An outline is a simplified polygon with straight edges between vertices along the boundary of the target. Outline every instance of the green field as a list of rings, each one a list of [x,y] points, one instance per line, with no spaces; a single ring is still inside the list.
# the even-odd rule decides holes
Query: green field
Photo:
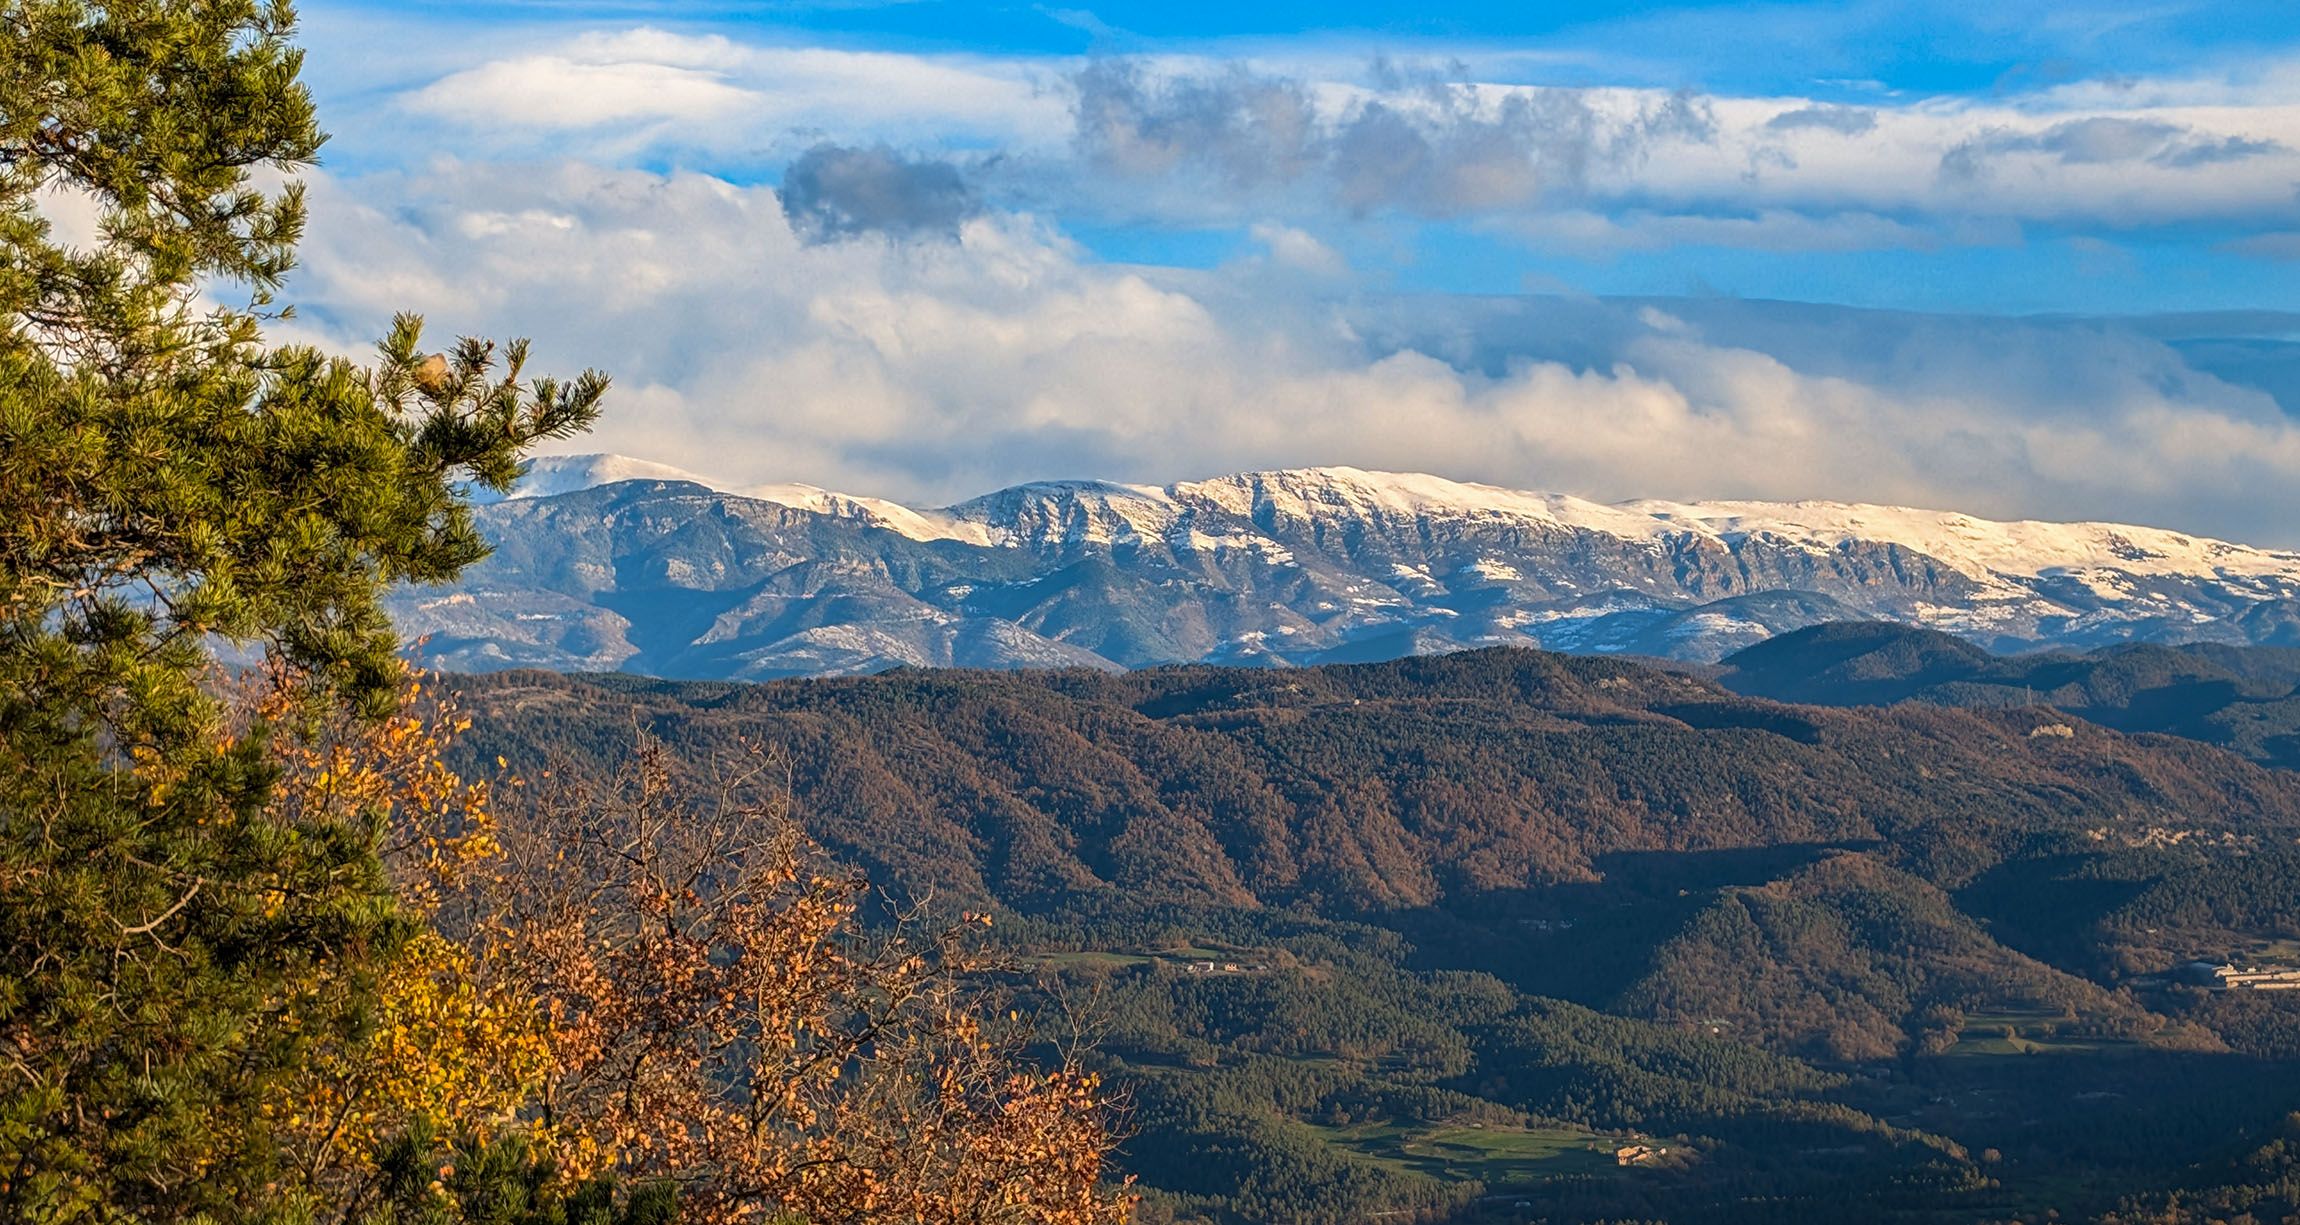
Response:
[[[2254,942],[2248,950],[2253,961],[2262,964],[2276,966],[2300,966],[2300,940],[2284,938],[2264,938]]]
[[[1126,966],[1148,964],[1155,959],[1147,955],[1106,951],[1079,951],[1040,954],[1028,960],[1036,964],[1073,969],[1082,968],[1116,969]]]
[[[1491,1188],[1522,1186],[1557,1177],[1620,1170],[1612,1154],[1623,1140],[1568,1126],[1517,1128],[1492,1126],[1362,1124],[1342,1127],[1310,1126],[1330,1142],[1394,1170],[1448,1180],[1478,1179]]]
[[[1946,1053],[1951,1056],[1981,1056],[2112,1053],[2143,1049],[2143,1045],[2130,1039],[2090,1036],[2065,1035],[2058,1031],[2075,1026],[2060,1011],[2048,1009],[2002,1009],[1968,1014],[1957,1044]]]

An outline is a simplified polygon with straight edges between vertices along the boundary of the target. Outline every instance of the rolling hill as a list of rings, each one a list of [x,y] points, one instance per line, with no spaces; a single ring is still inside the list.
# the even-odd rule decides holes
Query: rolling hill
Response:
[[[2004,1220],[2097,1214],[2184,1186],[2249,1186],[2252,1154],[2300,1103],[2300,1000],[2238,1000],[2151,983],[2176,960],[2300,941],[2300,777],[2187,739],[2126,735],[2047,708],[1789,706],[1633,661],[1493,649],[1358,665],[1006,672],[928,670],[756,684],[511,671],[457,679],[474,718],[470,760],[525,772],[609,769],[645,728],[697,767],[762,744],[785,756],[793,813],[839,858],[866,868],[896,901],[992,912],[1018,997],[1099,1034],[1097,1063],[1135,1103],[1126,1167],[1143,1178],[1146,1222],[1347,1222],[1533,1212],[1552,1221]],[[1926,668],[1964,655],[1926,638],[1895,649]]]

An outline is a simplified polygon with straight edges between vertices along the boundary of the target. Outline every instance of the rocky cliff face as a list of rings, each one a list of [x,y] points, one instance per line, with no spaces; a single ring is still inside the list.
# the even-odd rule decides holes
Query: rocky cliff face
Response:
[[[469,671],[524,666],[738,679],[883,670],[886,666],[1135,667],[1178,661],[1286,664],[1372,659],[1495,643],[1712,660],[1780,632],[1834,619],[1879,618],[1938,628],[1992,647],[2125,641],[2300,642],[2300,556],[2118,524],[1994,523],[1952,513],[1824,503],[1594,503],[1575,498],[1340,468],[1257,473],[1158,487],[1077,482],[1024,485],[946,508],[921,510],[799,486],[720,490],[644,462],[592,456],[540,462],[519,494],[479,511],[497,553],[454,588],[401,592],[393,612],[434,663]]]

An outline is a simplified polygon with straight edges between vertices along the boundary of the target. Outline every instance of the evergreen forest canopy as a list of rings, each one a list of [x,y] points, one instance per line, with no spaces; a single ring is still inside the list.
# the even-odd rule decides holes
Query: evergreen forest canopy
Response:
[[[2047,651],[2010,655],[1993,654],[1947,634],[1900,625],[1855,621],[1788,632],[1725,659],[1718,678],[1736,692],[1779,700],[1834,705],[1913,703],[1983,709],[2047,704],[2099,724],[2125,731],[2166,733],[2220,745],[2258,762],[2300,768],[2300,649],[2262,646],[2126,644],[2083,653]]]
[[[2300,777],[2188,739],[2119,733],[2045,706],[1822,708],[1744,697],[1705,679],[1630,662],[1502,650],[1285,671],[1180,667],[1124,674],[927,672],[755,685],[508,673],[457,682],[483,721],[466,751],[536,770],[603,769],[634,722],[696,762],[764,742],[786,754],[794,810],[811,833],[895,894],[991,910],[1018,989],[1102,1035],[1096,1065],[1131,1096],[1134,1134],[1119,1158],[1149,1194],[1143,1218],[1222,1222],[1426,1220],[2044,1220],[2274,1220],[2294,1211],[2300,993],[2210,990],[2167,973],[2195,958],[2300,966]]]
[[[576,785],[452,771],[441,756],[472,720],[406,668],[379,600],[394,584],[445,582],[485,555],[467,498],[509,488],[532,446],[582,432],[602,410],[606,376],[531,376],[524,344],[469,339],[426,353],[420,321],[401,316],[365,364],[265,338],[306,217],[298,182],[322,145],[287,3],[250,0],[0,0],[0,1219],[31,1224],[176,1222],[553,1225],[830,1220],[1095,1222],[1123,1217],[1128,1197],[1102,1168],[1111,1137],[1096,1080],[1060,1056],[1025,1059],[1029,1028],[980,999],[968,923],[860,930],[861,882],[826,863],[736,760],[706,793],[673,786],[655,745],[627,742],[628,770]],[[233,677],[212,655],[222,641],[258,651],[262,666]],[[101,218],[93,235],[59,236],[52,217],[80,211]]]

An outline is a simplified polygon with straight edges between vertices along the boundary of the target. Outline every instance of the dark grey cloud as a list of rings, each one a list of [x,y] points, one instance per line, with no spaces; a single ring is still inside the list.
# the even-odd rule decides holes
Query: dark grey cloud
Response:
[[[2188,130],[2178,125],[2160,121],[2105,117],[2090,117],[2057,124],[2034,136],[2010,139],[2002,147],[2008,149],[2028,149],[2049,154],[2068,164],[2098,164],[2155,158],[2170,148]]]
[[[2200,139],[2191,141],[2156,158],[2159,164],[2177,168],[2185,168],[2231,162],[2280,151],[2285,147],[2277,141],[2230,136],[2219,140]]]
[[[2177,170],[2229,162],[2280,151],[2285,147],[2275,141],[2236,137],[2209,138],[2184,125],[2157,120],[2097,116],[2063,122],[2032,134],[1995,129],[1963,142],[1942,156],[1942,173],[1955,178],[1972,178],[1984,173],[1991,158],[2016,153],[2044,154],[2070,166],[2143,162]]]
[[[1335,113],[1323,113],[1301,82],[1233,66],[1217,73],[1156,78],[1132,61],[1106,60],[1090,65],[1073,77],[1076,148],[1088,163],[1115,180],[1195,181],[1237,196],[1240,208],[1273,194],[1309,192],[1358,215],[1388,211],[1443,218],[1529,204],[1539,193],[1577,188],[1596,167],[1635,164],[1662,141],[1713,141],[1718,127],[1709,102],[1688,92],[1655,99],[1630,116],[1601,117],[1576,90],[1515,91],[1495,101],[1459,79],[1460,69],[1426,71],[1377,60],[1371,76],[1380,93]]]
[[[1309,92],[1296,81],[1252,74],[1240,66],[1215,75],[1153,82],[1132,61],[1112,59],[1093,63],[1074,76],[1076,143],[1099,167],[1125,176],[1154,177],[1191,167],[1207,170],[1234,185],[1248,188],[1294,181],[1318,162],[1323,136]]]
[[[1712,100],[1689,90],[1679,89],[1658,104],[1645,110],[1621,136],[1622,144],[1615,150],[1642,158],[1650,142],[1676,140],[1691,143],[1709,143],[1717,138],[1719,130]]]
[[[1775,115],[1765,126],[1772,131],[1827,130],[1850,136],[1864,135],[1873,130],[1879,123],[1875,111],[1868,108],[1828,104],[1815,104]]]
[[[877,233],[898,237],[930,236],[955,237],[961,223],[981,210],[979,198],[957,166],[944,161],[906,158],[888,147],[861,148],[822,144],[808,150],[787,168],[779,198],[788,221],[804,241],[818,243]]]
[[[1377,100],[1358,109],[1329,136],[1327,172],[1342,205],[1360,214],[1388,208],[1437,216],[1510,207],[1531,201],[1547,177],[1578,181],[1586,167],[1587,110],[1575,105],[1540,108],[1521,96],[1508,99],[1494,118],[1453,115],[1437,122]]]

